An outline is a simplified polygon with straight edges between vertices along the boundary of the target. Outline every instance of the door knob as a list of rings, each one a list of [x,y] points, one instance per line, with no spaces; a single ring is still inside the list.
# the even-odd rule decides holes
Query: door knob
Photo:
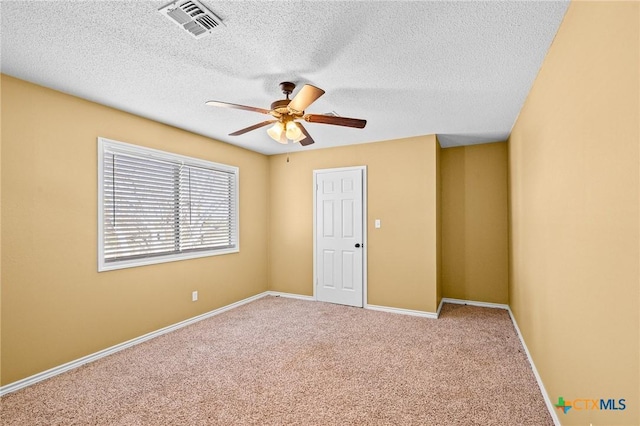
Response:
[[[361,245],[358,243],[356,243],[355,246],[356,248],[360,248]]]

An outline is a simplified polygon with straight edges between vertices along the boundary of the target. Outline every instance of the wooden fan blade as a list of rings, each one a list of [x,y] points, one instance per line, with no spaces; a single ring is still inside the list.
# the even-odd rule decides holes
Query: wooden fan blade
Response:
[[[262,122],[248,127],[229,134],[229,136],[237,136],[271,124],[276,122],[279,120],[268,120],[263,122]]]
[[[317,87],[306,84],[302,88],[291,101],[288,105],[289,109],[299,113],[301,113],[311,104],[325,93],[325,91]]]
[[[206,102],[205,104],[211,106],[216,106],[221,107],[238,109],[256,112],[264,114],[270,114],[270,111],[262,108],[248,106],[236,104],[224,102],[211,100]]]
[[[359,128],[364,128],[367,122],[366,120],[351,118],[334,116],[317,114],[307,114],[304,116],[304,120],[311,123],[316,123],[336,125],[348,127]]]
[[[306,146],[314,143],[315,142],[311,136],[309,134],[304,126],[300,122],[296,122],[297,125],[305,136],[307,136],[305,138],[299,141],[299,142],[302,146]]]

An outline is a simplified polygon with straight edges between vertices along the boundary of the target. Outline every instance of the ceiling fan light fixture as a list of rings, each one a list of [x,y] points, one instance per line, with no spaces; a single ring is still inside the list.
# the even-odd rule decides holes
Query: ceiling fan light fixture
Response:
[[[293,121],[289,121],[286,125],[286,138],[292,141],[297,141],[302,135],[302,133],[298,125]]]
[[[283,123],[279,122],[277,122],[272,127],[267,130],[267,134],[273,139],[278,142],[282,143],[281,140],[283,139],[284,127]],[[285,140],[284,144],[285,142],[286,144],[286,138]]]

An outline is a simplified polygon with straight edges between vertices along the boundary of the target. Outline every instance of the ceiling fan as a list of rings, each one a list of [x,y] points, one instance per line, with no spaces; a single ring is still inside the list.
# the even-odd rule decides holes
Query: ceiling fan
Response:
[[[358,128],[364,128],[367,120],[320,114],[305,114],[304,110],[325,93],[325,91],[312,85],[305,84],[290,101],[289,96],[295,88],[295,84],[291,82],[281,82],[280,88],[287,98],[271,103],[270,110],[254,107],[218,101],[207,101],[207,105],[252,111],[272,116],[274,118],[242,129],[229,134],[229,136],[237,136],[271,124],[275,124],[267,132],[271,138],[282,144],[286,144],[290,141],[294,143],[299,142],[303,147],[314,143],[314,141],[300,121],[301,120],[311,123],[316,123]]]

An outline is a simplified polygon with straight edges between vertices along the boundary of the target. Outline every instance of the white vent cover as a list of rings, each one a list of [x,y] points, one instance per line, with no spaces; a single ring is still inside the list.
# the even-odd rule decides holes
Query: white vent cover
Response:
[[[208,35],[215,28],[219,26],[223,22],[218,17],[197,0],[179,0],[168,4],[159,9],[159,12],[188,32],[195,38],[198,39]]]

